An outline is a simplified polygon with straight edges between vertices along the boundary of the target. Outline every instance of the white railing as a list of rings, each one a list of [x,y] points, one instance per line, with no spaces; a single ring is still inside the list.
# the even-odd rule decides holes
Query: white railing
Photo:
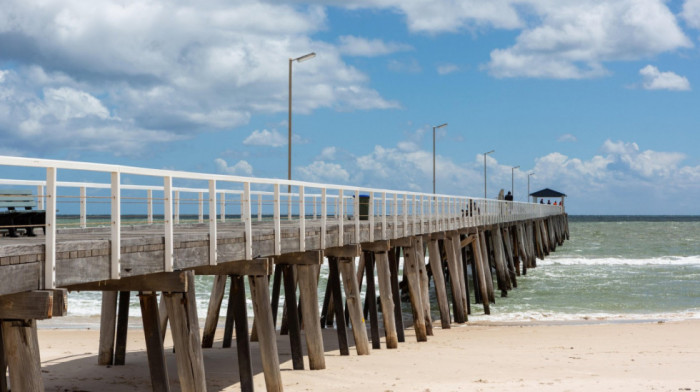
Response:
[[[360,233],[360,220],[367,220],[372,228],[379,222],[383,239],[396,238],[433,232],[543,217],[562,213],[562,207],[457,196],[262,178],[255,178],[78,162],[0,156],[3,176],[16,175],[21,179],[0,179],[0,186],[36,186],[38,208],[46,210],[44,288],[55,288],[56,231],[61,219],[67,215],[64,209],[58,214],[58,200],[79,219],[74,223],[63,223],[64,226],[88,227],[93,219],[99,225],[110,227],[111,245],[110,277],[117,280],[120,276],[121,226],[139,224],[162,225],[165,245],[164,271],[173,271],[173,237],[176,224],[208,223],[209,237],[215,239],[220,225],[233,219],[244,223],[246,259],[252,259],[252,221],[273,221],[275,241],[275,255],[281,254],[281,225],[286,220],[299,228],[299,250],[305,251],[305,231],[307,220],[312,219],[317,225],[320,217],[320,249],[325,248],[329,218],[334,220],[338,227],[338,245],[343,245],[344,223],[354,222],[355,233]],[[216,241],[210,241],[210,265],[216,265]],[[104,178],[96,181],[68,181],[91,175]],[[182,207],[196,206],[197,214],[181,214]],[[368,240],[375,241],[375,231],[371,228]],[[162,214],[154,214],[154,205],[162,208]],[[290,185],[296,192],[282,193]],[[78,195],[70,194],[71,189],[80,191]],[[394,230],[388,237],[389,223]],[[186,220],[182,216],[191,216],[197,219]],[[134,216],[145,216],[145,220],[138,220]],[[174,182],[184,183],[175,187]],[[238,213],[227,214],[227,210]]]

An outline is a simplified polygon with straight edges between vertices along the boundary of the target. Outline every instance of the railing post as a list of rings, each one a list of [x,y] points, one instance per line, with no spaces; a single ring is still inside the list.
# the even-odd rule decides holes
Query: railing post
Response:
[[[369,240],[370,242],[374,242],[374,209],[374,192],[370,191],[369,194],[369,209],[368,214],[369,214],[368,218],[369,222]]]
[[[404,237],[408,236],[407,223],[408,225],[408,197],[407,193],[402,195],[403,201],[402,210],[403,216],[403,235]]]
[[[353,204],[353,215],[355,226],[355,243],[361,243],[360,236],[360,219],[359,202],[360,204],[359,197],[359,190],[355,190],[355,196]]]
[[[321,193],[321,228],[320,235],[321,233],[320,246],[321,250],[326,248],[327,224],[327,201],[326,192],[327,194],[326,188],[322,188]]]
[[[280,197],[280,193],[279,184],[274,184],[273,209],[274,239],[275,237],[274,254],[277,255],[281,255],[281,226]]]
[[[315,194],[313,197],[313,219],[316,220],[317,218],[317,198]]]
[[[198,195],[198,223],[203,223],[203,192],[199,192]]]
[[[344,204],[343,195],[343,190],[339,188],[338,193],[338,201],[341,212],[338,217],[339,223],[339,227],[338,234],[339,232],[338,246],[343,246],[344,244],[344,221],[343,216],[344,214],[342,212]]]
[[[37,202],[38,208],[39,210],[43,210],[45,209],[44,192],[44,186],[42,185],[38,185],[37,188]]]
[[[225,199],[226,195],[225,192],[221,192],[220,195],[220,220],[221,222],[225,222],[225,206],[226,208]]]
[[[420,198],[420,233],[422,234],[426,233],[426,231],[424,225],[424,201],[425,203],[424,195],[421,195]]]
[[[209,180],[208,204],[209,230],[209,265],[217,265],[217,237],[218,239],[216,216],[217,216],[216,207],[216,180]]]
[[[292,195],[291,191],[290,191],[287,196],[287,218],[290,222],[292,219]]]
[[[147,223],[152,225],[153,221],[153,200],[152,189],[147,189]]]
[[[382,240],[387,240],[386,227],[387,229],[387,213],[386,196],[386,192],[382,192],[382,223]]]
[[[86,199],[86,187],[81,187],[80,190],[80,227],[82,228],[86,228],[87,226]]]
[[[417,204],[417,199],[415,194],[413,195],[412,196],[412,205],[411,209],[412,221],[412,232],[414,235],[418,234],[417,225],[417,208],[416,210]]]
[[[300,249],[299,247],[300,252],[304,252],[305,250],[305,209],[304,190],[304,186],[298,186],[299,202],[299,227]]]
[[[179,207],[180,201],[180,191],[174,191],[174,224],[179,224],[180,218],[180,205]]]
[[[399,238],[398,233],[397,224],[398,226],[398,194],[394,192],[393,203],[393,230],[392,235],[394,239]]]
[[[244,216],[245,236],[245,260],[252,260],[252,225],[250,191],[250,182],[244,182],[244,190],[242,196],[242,202],[244,213],[242,213],[242,219]]]
[[[173,225],[173,202],[172,198],[173,194],[172,187],[172,177],[166,176],[164,179],[163,198],[164,208],[164,272],[173,272],[174,258],[173,254],[174,250]]]
[[[50,167],[46,169],[46,196],[45,209],[46,213],[45,240],[44,278],[43,289],[54,289],[55,287],[56,268],[55,270],[56,260],[56,192],[57,172],[56,168]]]
[[[259,222],[262,221],[262,194],[259,193],[257,196],[257,219]]]
[[[120,206],[121,202],[120,193],[120,172],[112,172],[111,175],[111,248],[110,271],[110,279],[120,279],[121,234],[120,231],[121,221]]]

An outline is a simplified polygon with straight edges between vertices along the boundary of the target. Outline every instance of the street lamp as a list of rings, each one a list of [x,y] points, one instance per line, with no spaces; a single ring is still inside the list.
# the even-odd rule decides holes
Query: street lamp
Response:
[[[487,174],[486,157],[487,155],[495,152],[495,150],[492,150],[483,154],[484,156],[484,197],[486,200],[487,196]]]
[[[314,51],[305,55],[301,56],[297,58],[289,58],[289,78],[288,121],[288,180],[291,180],[291,174],[292,140],[292,64],[294,61],[301,62],[314,58],[316,55]],[[291,185],[288,185],[288,193],[291,193]]]
[[[443,124],[437,126],[433,126],[433,192],[435,195],[436,191],[436,163],[435,165],[436,159],[435,161],[436,151],[435,145],[436,139],[436,129],[439,129],[444,127],[448,125],[447,123],[443,123]]]
[[[511,194],[513,197],[514,199],[514,170],[520,168],[519,164],[518,166],[512,167],[512,175],[511,190]]]
[[[529,173],[528,174],[528,192],[527,196],[526,201],[529,201],[530,193],[530,176],[534,174],[535,174],[535,172],[531,172]]]

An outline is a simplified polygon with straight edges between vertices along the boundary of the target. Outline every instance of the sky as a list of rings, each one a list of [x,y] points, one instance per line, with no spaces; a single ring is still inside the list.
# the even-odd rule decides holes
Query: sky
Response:
[[[226,1],[92,0],[2,0],[0,26],[0,155],[73,160],[269,178],[287,178],[288,60],[315,51],[316,58],[293,64],[292,177],[299,180],[432,193],[432,126],[448,123],[436,131],[436,192],[481,197],[484,193],[484,152],[496,150],[486,157],[488,198],[512,189],[516,200],[525,201],[529,175],[531,192],[547,187],[566,193],[569,214],[699,214],[700,172],[700,0],[464,0]]]

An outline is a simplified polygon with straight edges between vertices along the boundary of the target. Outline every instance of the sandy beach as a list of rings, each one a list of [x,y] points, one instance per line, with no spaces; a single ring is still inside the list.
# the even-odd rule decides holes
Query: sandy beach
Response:
[[[324,330],[327,369],[318,371],[292,371],[286,335],[278,338],[283,381],[286,391],[585,391],[597,390],[652,391],[700,391],[700,340],[698,336],[700,320],[692,321],[571,325],[567,324],[470,324],[445,330],[437,328],[427,343],[416,343],[411,329],[407,329],[406,341],[394,350],[373,350],[370,356],[357,356],[352,347],[350,356],[340,356],[336,344],[335,330]],[[46,391],[150,391],[149,376],[142,329],[129,329],[126,366],[99,367],[96,363],[98,330],[40,329],[39,336]],[[218,331],[214,347],[204,351],[209,391],[239,391],[235,349],[221,349],[222,331]],[[180,391],[170,337],[165,342],[171,388]],[[256,390],[266,390],[259,360],[257,343],[251,345],[253,357]]]

